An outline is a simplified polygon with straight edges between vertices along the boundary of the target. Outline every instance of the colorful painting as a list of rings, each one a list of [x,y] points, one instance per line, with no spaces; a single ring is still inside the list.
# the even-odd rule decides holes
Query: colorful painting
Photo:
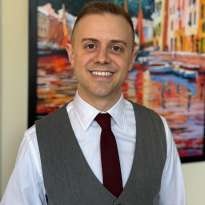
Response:
[[[135,41],[139,49],[136,59],[125,83],[122,88],[125,97],[133,101],[144,105],[154,110],[166,118],[171,129],[181,158],[183,162],[205,160],[205,107],[205,0],[112,0],[108,1],[123,7],[131,16],[136,33],[135,37]],[[40,118],[45,115],[56,110],[74,97],[77,86],[77,82],[65,51],[65,44],[70,41],[72,29],[75,22],[76,16],[81,8],[89,0],[30,0],[30,41],[29,112],[29,126],[33,124],[35,120]]]

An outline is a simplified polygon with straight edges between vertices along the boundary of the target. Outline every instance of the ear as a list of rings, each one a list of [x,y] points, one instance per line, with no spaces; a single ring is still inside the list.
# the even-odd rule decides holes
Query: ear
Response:
[[[129,68],[129,72],[131,70],[136,59],[136,57],[138,49],[137,45],[134,43],[132,50],[131,56],[131,60]]]
[[[73,64],[73,49],[71,41],[70,43],[69,41],[66,45],[66,50],[68,57],[69,63],[70,61],[71,67]]]

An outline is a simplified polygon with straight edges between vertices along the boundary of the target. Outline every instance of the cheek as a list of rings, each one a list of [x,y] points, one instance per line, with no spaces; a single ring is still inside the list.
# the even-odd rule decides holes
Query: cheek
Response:
[[[125,73],[129,70],[131,62],[129,58],[125,57],[121,58],[117,58],[112,62],[116,62],[115,63],[119,69],[120,69],[122,73]]]
[[[76,55],[73,61],[73,66],[74,74],[77,78],[78,80],[83,78],[83,76],[87,75],[87,69],[89,66],[89,59],[85,57],[80,55]]]
[[[89,55],[85,55],[81,53],[77,54],[76,54],[73,61],[73,66],[75,67],[79,67],[83,68],[87,66],[85,65],[87,65],[93,61],[93,56]]]

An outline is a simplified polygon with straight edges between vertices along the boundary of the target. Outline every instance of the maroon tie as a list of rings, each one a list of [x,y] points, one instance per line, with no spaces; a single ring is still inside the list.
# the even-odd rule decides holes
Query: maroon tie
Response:
[[[111,126],[111,116],[107,113],[103,114],[98,114],[95,119],[100,126],[102,130],[101,135],[101,140],[100,145],[101,143],[101,159],[102,163],[103,181],[104,186],[114,195],[118,197],[122,191],[122,181],[120,165],[117,146],[114,134],[112,133]]]

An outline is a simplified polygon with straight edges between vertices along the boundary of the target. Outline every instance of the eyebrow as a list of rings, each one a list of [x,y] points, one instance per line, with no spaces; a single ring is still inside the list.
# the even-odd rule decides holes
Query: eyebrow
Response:
[[[114,44],[115,43],[119,43],[125,45],[123,46],[128,46],[128,43],[122,40],[111,40],[110,43]],[[93,38],[84,38],[80,41],[84,42],[87,41],[97,42],[100,40]]]
[[[88,41],[97,42],[99,40],[92,38],[84,38],[80,41],[83,42]]]

